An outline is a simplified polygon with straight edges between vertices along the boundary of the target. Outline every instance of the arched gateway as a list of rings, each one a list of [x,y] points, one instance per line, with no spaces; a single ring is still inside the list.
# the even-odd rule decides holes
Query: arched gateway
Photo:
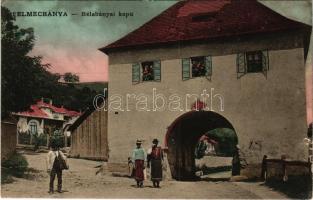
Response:
[[[219,128],[227,128],[231,129],[235,131],[234,128],[230,122],[220,114],[210,111],[191,111],[182,115],[172,122],[168,129],[167,133],[165,137],[165,146],[168,147],[168,159],[172,176],[175,180],[191,180],[195,179],[195,158],[194,153],[195,147],[200,137],[204,134],[211,130]]]

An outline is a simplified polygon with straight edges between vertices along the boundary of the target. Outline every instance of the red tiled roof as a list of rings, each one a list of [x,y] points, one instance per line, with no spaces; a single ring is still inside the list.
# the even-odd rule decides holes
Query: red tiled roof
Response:
[[[29,111],[20,112],[16,113],[17,115],[28,116],[32,117],[45,118],[49,118],[49,116],[45,113],[42,111],[41,110],[37,105],[32,105],[31,104],[30,109]]]
[[[66,111],[66,115],[73,117],[75,116],[79,116],[82,114],[80,113],[75,111],[67,110]]]
[[[126,47],[132,47],[142,45],[148,45],[159,44],[182,41],[199,40],[238,35],[271,32],[277,31],[302,28],[307,25],[289,19],[273,11],[255,0],[209,0],[205,1],[201,0],[190,0],[186,1],[181,1],[172,6],[139,28],[113,43],[99,50],[106,52],[115,49]]]
[[[30,106],[30,110],[28,111],[21,112],[15,113],[18,115],[34,117],[45,118],[50,118],[47,114],[40,109],[40,108],[44,107],[46,108],[50,108],[53,112],[63,114],[63,115],[73,117],[81,115],[81,113],[75,111],[69,110],[63,107],[58,107],[51,105],[53,104],[46,103],[41,100],[40,100],[35,104]]]
[[[80,114],[80,113],[75,111],[69,110],[65,109],[67,108],[62,107],[58,107],[51,105],[53,104],[46,103],[41,100],[37,102],[37,105],[40,107],[47,107],[54,111],[54,112],[66,115],[67,116],[79,116]]]

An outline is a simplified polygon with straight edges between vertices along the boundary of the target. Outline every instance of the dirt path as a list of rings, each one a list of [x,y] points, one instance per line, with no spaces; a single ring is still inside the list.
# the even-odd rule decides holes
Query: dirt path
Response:
[[[151,181],[146,181],[144,188],[136,188],[134,180],[128,178],[118,177],[114,177],[109,174],[105,175],[96,174],[98,168],[94,168],[102,163],[100,162],[78,159],[69,159],[70,170],[64,171],[63,180],[63,189],[67,191],[61,194],[56,193],[52,195],[48,195],[48,185],[49,179],[48,175],[45,171],[45,158],[46,154],[25,154],[29,163],[29,167],[39,170],[32,179],[15,178],[13,183],[2,185],[1,197],[23,197],[68,198],[194,198],[212,198],[216,199],[225,198],[237,199],[235,198],[246,199],[275,198],[283,199],[287,197],[282,194],[272,191],[268,188],[263,186],[259,183],[242,183],[220,182],[210,182],[204,181],[192,182],[162,181],[160,189],[153,188]]]

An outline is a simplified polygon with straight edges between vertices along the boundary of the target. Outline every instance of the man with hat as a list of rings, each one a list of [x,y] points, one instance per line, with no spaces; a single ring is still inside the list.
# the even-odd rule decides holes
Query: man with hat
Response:
[[[50,144],[51,150],[48,152],[47,157],[47,162],[46,160],[47,167],[47,171],[50,176],[49,189],[49,193],[52,194],[54,193],[54,184],[55,176],[57,176],[58,182],[58,187],[57,192],[62,193],[62,170],[65,169],[63,165],[63,164],[67,165],[67,169],[68,169],[68,165],[66,156],[64,155],[62,151],[60,151],[59,145],[56,140],[52,138],[50,141],[51,142]]]
[[[136,143],[136,147],[133,151],[132,156],[132,161],[134,164],[135,172],[134,176],[137,183],[137,187],[143,187],[144,173],[145,165],[144,165],[146,158],[146,154],[143,148],[141,147],[142,141],[137,139]]]
[[[149,149],[148,154],[148,160],[147,158],[148,165],[147,163],[148,169],[150,166],[150,162],[151,164],[151,174],[150,172],[152,182],[154,187],[160,187],[159,184],[162,179],[162,169],[163,153],[162,149],[158,144],[159,141],[156,139],[154,139],[152,143],[154,143],[153,144],[152,148]]]

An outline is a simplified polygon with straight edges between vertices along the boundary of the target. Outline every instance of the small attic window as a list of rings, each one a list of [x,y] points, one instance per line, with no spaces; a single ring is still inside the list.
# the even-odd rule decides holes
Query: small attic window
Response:
[[[212,20],[216,17],[217,13],[218,12],[208,12],[210,13],[205,13],[199,14],[192,16],[192,21],[195,22],[204,22]]]

